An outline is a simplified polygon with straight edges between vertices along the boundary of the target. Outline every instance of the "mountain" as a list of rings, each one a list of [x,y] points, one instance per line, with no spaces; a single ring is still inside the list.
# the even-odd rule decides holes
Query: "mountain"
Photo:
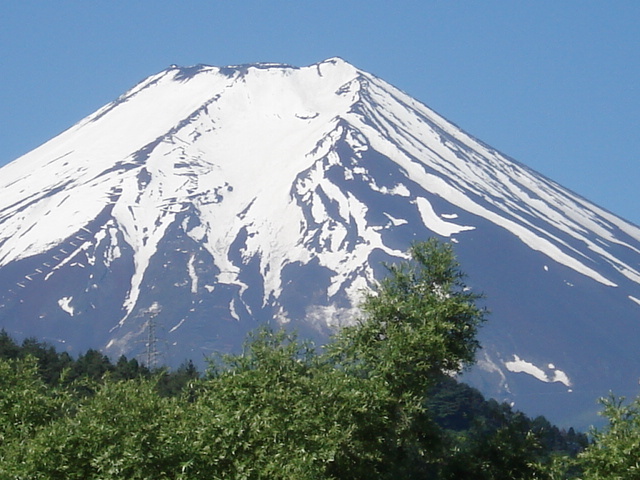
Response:
[[[0,169],[0,326],[17,337],[34,336],[75,353],[97,347],[112,355],[140,356],[144,361],[177,364],[189,357],[199,362],[214,351],[238,350],[247,332],[264,322],[286,325],[320,341],[345,322],[353,321],[362,289],[385,271],[380,262],[402,259],[411,242],[434,236],[456,243],[456,251],[473,290],[484,292],[491,315],[481,332],[479,362],[464,378],[496,399],[510,401],[530,415],[544,414],[557,423],[578,426],[594,421],[598,398],[611,390],[619,394],[636,395],[640,371],[638,324],[640,311],[640,228],[595,205],[474,138],[400,90],[336,57],[304,68],[275,64],[171,67],[142,81],[127,93],[38,148]]]

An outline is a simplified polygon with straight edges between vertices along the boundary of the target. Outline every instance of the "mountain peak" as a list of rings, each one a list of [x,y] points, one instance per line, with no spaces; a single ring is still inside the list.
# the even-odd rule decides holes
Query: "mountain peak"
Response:
[[[334,70],[340,71],[344,75],[357,75],[358,69],[340,57],[332,57],[305,67],[298,67],[283,63],[271,62],[258,62],[217,67],[204,64],[200,64],[189,66],[180,66],[173,64],[163,72],[166,73],[171,73],[174,79],[180,81],[184,81],[192,78],[199,73],[208,72],[216,72],[228,77],[233,76],[244,76],[248,74],[252,71],[261,71],[268,70],[286,73],[287,72],[303,70],[316,70],[318,74],[322,75],[323,69],[330,67]]]
[[[329,64],[335,66],[339,68],[344,68],[355,69],[355,67],[351,64],[342,58],[338,56],[334,56],[336,57],[331,57],[324,60],[314,65],[322,65]]]

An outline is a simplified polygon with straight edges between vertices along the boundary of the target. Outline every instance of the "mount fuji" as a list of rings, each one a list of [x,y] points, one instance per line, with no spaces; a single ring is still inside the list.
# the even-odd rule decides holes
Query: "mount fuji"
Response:
[[[530,415],[543,414],[560,425],[584,426],[594,421],[598,397],[609,393],[636,395],[640,376],[640,229],[482,143],[402,91],[336,57],[304,68],[278,64],[172,67],[148,78],[117,99],[43,145],[0,169],[0,326],[16,337],[36,336],[72,353],[98,347],[111,356],[125,355],[175,365],[188,358],[199,361],[216,351],[239,350],[247,332],[264,322],[295,328],[301,335],[322,341],[339,326],[354,320],[362,290],[384,272],[381,262],[402,259],[411,242],[434,236],[453,243],[470,287],[485,294],[491,314],[480,334],[478,364],[463,378],[489,396],[508,401]]]

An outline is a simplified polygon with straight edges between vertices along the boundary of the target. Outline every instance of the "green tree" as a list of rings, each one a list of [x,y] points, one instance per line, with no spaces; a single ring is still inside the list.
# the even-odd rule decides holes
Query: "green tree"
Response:
[[[463,478],[472,478],[478,480],[523,480],[548,479],[547,475],[541,461],[546,452],[540,441],[540,436],[530,429],[530,421],[521,413],[512,415],[507,423],[497,428],[484,430],[481,426],[476,426],[464,434],[457,437],[451,444],[450,454],[443,461],[443,467],[441,471],[441,478],[453,480]]]
[[[17,344],[9,335],[3,328],[0,332],[0,359],[13,359],[18,358],[20,352],[20,348]]]
[[[141,366],[138,361],[134,358],[130,360],[125,356],[121,355],[115,365],[112,373],[111,378],[115,380],[132,380],[141,377],[150,378],[151,373],[145,366]]]
[[[354,326],[343,329],[329,348],[342,363],[367,375],[381,377],[397,397],[413,396],[421,399],[428,388],[440,380],[442,375],[457,373],[474,362],[479,343],[476,337],[478,328],[485,320],[485,311],[475,304],[480,296],[468,289],[451,245],[432,240],[414,244],[410,250],[411,261],[387,266],[389,274],[366,295],[362,307],[364,317]]]
[[[158,390],[161,395],[166,396],[176,396],[201,376],[193,361],[189,360],[182,363],[179,368],[173,371],[163,370],[158,383]]]
[[[356,376],[378,381],[388,392],[396,407],[390,418],[394,426],[386,450],[388,461],[398,469],[394,474],[415,478],[430,478],[443,455],[442,435],[425,406],[424,400],[429,390],[445,376],[459,372],[473,363],[479,344],[476,337],[478,328],[485,320],[485,311],[476,305],[479,295],[470,291],[466,285],[451,245],[432,240],[414,244],[409,251],[411,260],[387,266],[389,274],[366,295],[362,308],[364,316],[356,325],[343,329],[327,349],[342,368]]]
[[[115,480],[148,479],[169,479],[188,478],[181,475],[181,466],[188,458],[189,446],[187,442],[188,437],[177,400],[158,396],[154,380],[137,379],[126,381],[114,381],[106,378],[93,395],[82,399],[71,414],[50,423],[38,431],[31,441],[22,446],[20,453],[8,459],[6,463],[13,466],[14,478],[37,479],[76,479],[80,480],[103,479]]]
[[[190,478],[309,479],[349,478],[354,479],[380,478],[385,467],[383,447],[388,429],[388,419],[392,405],[385,392],[373,382],[353,376],[334,368],[308,344],[298,342],[291,334],[262,329],[248,342],[243,355],[224,357],[200,385],[190,414],[196,416],[188,422],[194,426],[193,448],[196,453],[189,467]]]
[[[604,429],[592,431],[592,443],[578,456],[578,463],[584,472],[583,476],[584,480],[610,479],[621,480],[635,480],[640,478],[640,397],[635,398],[631,403],[625,403],[624,397],[618,398],[612,395],[610,397],[602,399],[603,408],[602,415],[607,418],[608,424]]]
[[[89,349],[84,354],[79,356],[77,360],[71,365],[67,377],[68,380],[73,380],[85,378],[92,380],[99,380],[108,372],[113,372],[114,367],[108,357],[99,351],[93,349]]]
[[[14,478],[10,473],[12,466],[18,465],[21,461],[11,462],[8,458],[20,458],[26,445],[36,436],[38,432],[69,412],[71,398],[67,393],[59,389],[47,385],[41,378],[37,362],[34,357],[28,356],[26,358],[13,360],[0,360],[0,478]]]

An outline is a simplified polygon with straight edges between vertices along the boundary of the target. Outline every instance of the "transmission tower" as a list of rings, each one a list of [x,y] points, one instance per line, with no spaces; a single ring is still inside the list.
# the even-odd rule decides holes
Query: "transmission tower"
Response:
[[[144,312],[147,316],[146,327],[147,332],[146,351],[146,364],[147,368],[152,369],[156,367],[158,357],[156,327],[157,327],[156,318],[161,310],[160,306],[155,302]]]

